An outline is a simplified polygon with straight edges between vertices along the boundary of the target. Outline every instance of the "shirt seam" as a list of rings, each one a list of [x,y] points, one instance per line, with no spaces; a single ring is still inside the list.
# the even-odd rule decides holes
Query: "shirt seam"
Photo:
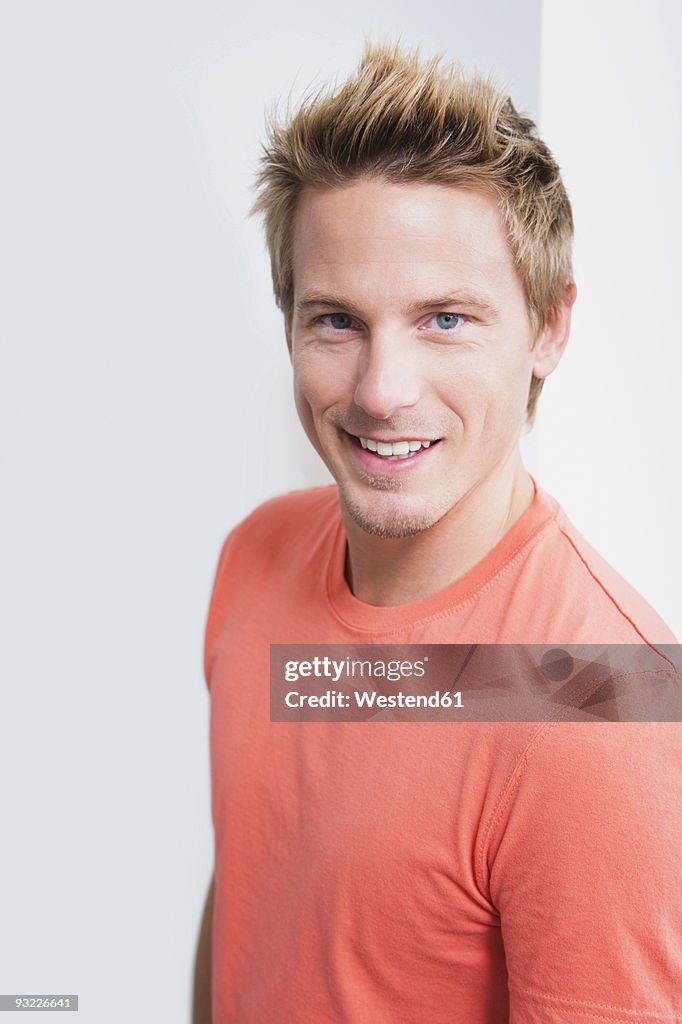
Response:
[[[539,745],[550,731],[558,725],[558,721],[540,723],[537,728],[531,735],[525,746],[516,759],[505,781],[480,840],[475,857],[475,874],[481,895],[492,903],[491,895],[489,891],[489,873],[486,869],[488,851],[491,838],[498,824],[505,807],[512,799],[515,792],[519,787],[532,756]]]
[[[490,872],[488,861],[492,837],[498,827],[506,807],[510,806],[529,769],[532,757],[539,746],[556,726],[567,723],[571,707],[561,709],[553,721],[541,723],[531,736],[526,745],[516,759],[503,785],[499,796],[494,806],[487,824],[483,830],[474,858],[475,876],[481,894],[492,904],[490,889]],[[637,676],[670,676],[669,669],[652,669],[633,673]],[[575,695],[574,703],[580,704],[590,693],[591,683],[579,693]],[[614,676],[614,680],[628,678],[632,673],[622,672]],[[669,659],[657,649],[652,647],[660,657],[670,664]],[[677,676],[673,670],[673,678]]]
[[[635,632],[647,646],[654,647],[654,645],[649,641],[636,624],[632,617],[627,614],[597,574],[591,567],[586,558],[582,553],[577,545],[557,520],[557,526],[561,534],[572,549],[590,576],[596,583],[622,617],[628,622]]]

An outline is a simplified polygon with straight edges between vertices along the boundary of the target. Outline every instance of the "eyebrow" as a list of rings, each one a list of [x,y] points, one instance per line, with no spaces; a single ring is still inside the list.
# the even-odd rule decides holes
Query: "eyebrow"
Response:
[[[482,296],[473,292],[459,291],[446,295],[442,295],[412,303],[406,307],[406,313],[413,314],[431,309],[462,306],[474,309],[485,315],[492,316],[497,314],[497,309]],[[355,305],[340,295],[333,295],[312,293],[305,296],[294,305],[297,313],[304,314],[313,308],[327,308],[342,309],[360,318],[361,314]]]

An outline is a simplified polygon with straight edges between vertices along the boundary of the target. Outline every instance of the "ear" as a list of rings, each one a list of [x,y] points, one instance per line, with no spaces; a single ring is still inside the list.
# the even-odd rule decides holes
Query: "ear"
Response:
[[[291,327],[291,319],[286,317],[285,318],[284,325],[286,342],[289,354],[290,361],[292,358],[292,351],[293,347]]]
[[[575,283],[571,282],[566,286],[564,297],[559,307],[550,317],[541,332],[533,348],[533,376],[542,379],[546,378],[557,366],[562,356],[569,338],[572,306],[576,299],[577,291]]]

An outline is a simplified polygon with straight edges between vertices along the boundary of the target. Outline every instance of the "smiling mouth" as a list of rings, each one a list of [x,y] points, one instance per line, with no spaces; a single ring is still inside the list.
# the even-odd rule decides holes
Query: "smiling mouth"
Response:
[[[348,435],[364,449],[369,451],[378,457],[390,461],[408,459],[428,448],[439,443],[440,439],[429,440],[413,439],[401,439],[390,442],[361,437],[354,435]]]

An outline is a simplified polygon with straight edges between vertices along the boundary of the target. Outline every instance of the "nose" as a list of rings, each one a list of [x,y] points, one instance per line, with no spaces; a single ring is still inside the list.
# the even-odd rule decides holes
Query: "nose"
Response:
[[[355,403],[370,417],[377,420],[387,420],[403,409],[416,405],[420,396],[420,381],[415,354],[410,343],[411,339],[401,339],[389,332],[371,335],[364,346],[354,398]]]

